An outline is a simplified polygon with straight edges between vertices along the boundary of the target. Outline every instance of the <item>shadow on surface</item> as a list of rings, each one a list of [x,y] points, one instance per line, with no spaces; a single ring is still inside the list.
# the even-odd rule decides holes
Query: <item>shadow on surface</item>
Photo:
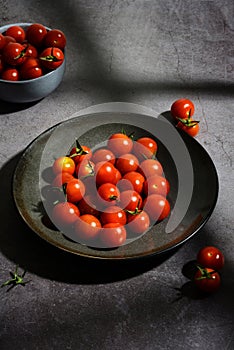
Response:
[[[27,103],[12,103],[0,100],[0,114],[7,114],[21,111],[29,108],[40,102],[41,100],[33,102]]]
[[[71,254],[57,248],[44,241],[27,226],[20,216],[15,206],[12,191],[12,178],[14,170],[21,155],[20,152],[0,169],[0,179],[2,191],[2,197],[6,199],[0,203],[0,216],[5,219],[2,223],[0,238],[0,248],[3,254],[10,260],[17,264],[22,268],[41,277],[68,283],[86,284],[101,283],[109,283],[115,281],[127,279],[143,273],[159,265],[171,256],[176,251],[172,251],[163,255],[128,261],[108,261],[86,258]]]

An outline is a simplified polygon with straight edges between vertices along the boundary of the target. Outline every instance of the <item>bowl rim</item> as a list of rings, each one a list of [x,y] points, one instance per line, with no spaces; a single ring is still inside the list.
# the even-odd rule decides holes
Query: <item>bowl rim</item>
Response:
[[[0,78],[0,83],[7,84],[16,85],[14,84],[19,85],[27,83],[29,83],[45,79],[45,77],[48,77],[53,74],[59,69],[65,65],[66,57],[66,49],[63,50],[64,54],[64,60],[62,64],[57,68],[37,78],[31,79],[21,80],[15,81],[5,80]],[[0,33],[2,33],[12,26],[18,26],[25,27],[29,27],[30,25],[38,23],[39,22],[26,23],[28,22],[20,22],[18,23],[7,24],[5,25],[0,27]],[[51,28],[43,24],[42,24],[47,30],[51,30]]]

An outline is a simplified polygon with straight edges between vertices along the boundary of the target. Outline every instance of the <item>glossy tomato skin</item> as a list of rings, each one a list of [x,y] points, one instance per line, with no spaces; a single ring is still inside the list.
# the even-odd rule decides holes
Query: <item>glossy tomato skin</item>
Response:
[[[205,269],[200,269],[196,272],[194,277],[194,281],[197,287],[202,291],[206,293],[212,293],[216,292],[219,288],[221,284],[221,279],[219,273],[214,270],[215,269],[207,268],[203,268]]]
[[[144,233],[149,229],[150,223],[150,219],[147,213],[143,210],[138,213],[139,214],[131,215],[133,214],[128,214],[127,221],[128,222],[127,227],[131,232],[132,233],[136,235],[140,235]]]
[[[43,43],[45,37],[47,33],[47,29],[41,24],[37,23],[34,23],[29,26],[26,31],[26,38],[30,44],[31,44],[36,47],[41,47]]]
[[[115,133],[110,136],[107,142],[107,146],[114,154],[114,155],[118,157],[124,154],[131,153],[131,151],[133,147],[133,143],[132,139],[125,134],[121,133]]]
[[[3,52],[4,59],[6,63],[12,66],[17,66],[22,64],[26,59],[25,55],[23,54],[24,48],[23,44],[11,42],[9,44],[4,47]]]
[[[5,37],[1,32],[0,34],[0,52],[2,50],[6,43]]]
[[[69,181],[66,186],[66,192],[67,200],[72,203],[76,203],[80,201],[83,197],[85,193],[85,186],[83,182],[79,179],[75,179]]]
[[[6,69],[2,71],[1,78],[4,80],[14,81],[18,81],[20,76],[19,73],[19,71],[15,68],[6,68]]]
[[[38,52],[36,48],[32,45],[27,43],[23,43],[24,49],[25,51],[25,55],[27,58],[31,57],[33,58],[37,58],[38,56]]]
[[[49,70],[53,70],[57,68],[63,63],[64,59],[64,55],[63,51],[58,48],[54,47],[51,47],[44,49],[40,55],[39,58],[41,61],[42,66]]]
[[[143,189],[144,193],[146,196],[152,194],[158,194],[166,197],[169,192],[170,188],[170,186],[169,182],[165,177],[157,175],[155,175],[150,177],[144,182]]]
[[[65,48],[66,44],[66,38],[64,33],[60,30],[56,29],[51,29],[53,30],[48,31],[44,38],[44,43],[43,41],[44,46],[49,47],[56,47],[61,49],[62,50]]]
[[[75,179],[73,175],[71,173],[67,172],[62,172],[58,174],[57,174],[53,180],[52,185],[55,187],[60,187],[64,184],[70,181],[71,180]]]
[[[104,248],[113,248],[118,247],[124,244],[126,240],[127,234],[125,229],[123,225],[121,225],[118,223],[109,223],[105,225],[104,225],[101,231],[100,232],[100,240]]]
[[[117,175],[116,172],[117,169],[114,167],[112,163],[108,162],[98,162],[100,163],[96,163],[95,166],[96,182],[97,186],[99,186],[107,182],[111,183],[115,185],[118,181]]]
[[[151,158],[155,156],[158,148],[156,141],[149,137],[141,137],[143,138],[139,138],[133,145],[133,151],[137,158],[141,161],[142,161],[147,158]]]
[[[77,220],[80,214],[79,209],[72,203],[67,202],[64,202],[56,204],[52,210],[51,218],[53,223],[60,229],[65,226],[73,225]]]
[[[85,159],[83,161],[79,162],[76,166],[76,171],[75,171],[78,178],[82,179],[85,178],[92,176],[94,176],[94,169],[95,165],[92,161]]]
[[[75,163],[71,158],[66,156],[62,156],[62,157],[57,158],[54,162],[52,166],[52,171],[53,169],[54,174],[58,174],[62,172],[67,172],[73,175],[75,171]]]
[[[183,98],[176,100],[171,106],[171,113],[174,118],[186,119],[193,116],[195,108],[193,103],[191,100],[184,98]]]
[[[101,224],[98,218],[90,214],[82,214],[78,219],[75,224],[74,228],[75,232],[77,238],[80,243],[89,244],[95,244],[97,239],[98,239],[100,230],[101,230]]]
[[[179,121],[176,127],[184,131],[185,132],[189,135],[193,137],[194,137],[199,133],[200,129],[199,123],[197,122],[193,125],[190,126],[185,124],[180,121]],[[190,120],[191,124],[193,121],[193,120],[191,117]]]
[[[97,204],[98,202],[96,196],[93,194],[87,194],[79,201],[78,206],[79,210],[81,215],[88,214],[92,215],[96,217],[99,217],[100,214],[98,204]]]
[[[143,161],[139,164],[138,171],[139,172],[147,179],[152,176],[157,175],[161,176],[163,173],[163,169],[161,164],[158,160],[154,159],[147,159]]]
[[[139,162],[137,158],[132,153],[128,153],[120,156],[116,161],[115,166],[120,172],[123,175],[131,171],[136,171],[139,165]]]
[[[197,255],[197,263],[202,266],[205,267],[207,267],[215,270],[219,270],[223,268],[225,259],[224,260],[224,256],[220,249],[216,248],[218,247],[211,246],[207,246],[200,249]]]
[[[125,225],[127,221],[127,216],[124,210],[117,206],[113,205],[114,206],[110,206],[104,209],[100,216],[102,224],[104,225],[110,223],[117,223],[121,225]]]
[[[10,27],[6,30],[6,35],[9,36],[13,37],[18,43],[22,43],[25,39],[25,32],[23,28],[19,26],[15,25]]]
[[[10,43],[16,43],[16,41],[13,37],[9,36],[6,36],[5,34],[4,39],[4,46],[2,48],[2,52],[4,48]]]
[[[135,211],[142,208],[142,199],[141,195],[137,192],[133,190],[127,190],[120,193],[120,200],[119,205],[122,209],[130,211]]]
[[[98,189],[98,194],[101,198],[101,203],[102,201],[103,205],[114,205],[119,198],[120,197],[120,193],[118,189],[114,184],[110,183],[106,182],[108,183],[103,183]]]
[[[170,205],[167,199],[163,196],[156,194],[152,194],[148,196],[147,196],[144,201],[143,203],[143,207],[149,216],[152,223],[156,223],[156,222],[164,220],[169,214],[170,212]]]
[[[134,171],[132,171],[127,173],[126,173],[122,178],[120,182],[118,183],[118,187],[119,187],[121,191],[129,190],[133,190],[141,194],[143,189],[143,185],[145,180],[144,176],[138,172]]]
[[[41,76],[42,74],[43,76],[43,72],[40,66],[40,63],[38,59],[32,57],[28,57],[20,67],[20,73],[21,79],[33,79]]]
[[[24,72],[23,76],[21,76],[23,80],[35,79],[41,77],[43,75],[43,71],[42,68],[38,67],[34,67],[25,71]]]
[[[102,148],[97,150],[93,153],[92,160],[95,164],[99,162],[109,162],[113,164],[114,166],[115,162],[115,155],[109,149],[105,148]]]
[[[89,147],[85,145],[81,145],[80,147],[73,147],[70,152],[69,155],[74,161],[77,164],[82,162],[86,160],[90,160],[92,156],[92,152],[90,148]]]

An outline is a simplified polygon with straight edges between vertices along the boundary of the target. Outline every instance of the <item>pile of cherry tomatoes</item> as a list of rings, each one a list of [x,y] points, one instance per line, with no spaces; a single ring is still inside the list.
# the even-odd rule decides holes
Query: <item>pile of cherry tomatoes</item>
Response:
[[[171,113],[172,115],[178,123],[176,124],[177,128],[181,129],[191,136],[193,137],[197,135],[200,129],[199,125],[199,121],[192,118],[194,114],[195,108],[193,103],[190,99],[182,98],[177,100],[171,105]]]
[[[5,33],[0,33],[0,79],[14,81],[35,79],[59,67],[64,62],[64,50],[66,43],[66,39],[65,35],[61,30],[55,29],[47,30],[46,27],[38,23],[33,23],[25,29],[17,25],[14,25],[8,28]]]
[[[89,246],[106,248],[122,246],[128,238],[134,239],[145,233],[151,226],[167,217],[170,212],[170,205],[167,196],[170,189],[170,185],[164,174],[162,165],[156,158],[158,146],[156,141],[150,137],[142,137],[134,141],[131,136],[127,135],[123,132],[110,135],[104,148],[92,149],[85,145],[80,145],[78,140],[66,156],[61,156],[54,161],[52,168],[54,176],[52,186],[63,192],[62,200],[58,200],[51,210],[51,220],[57,228],[66,234],[66,229],[72,230],[75,241]]]

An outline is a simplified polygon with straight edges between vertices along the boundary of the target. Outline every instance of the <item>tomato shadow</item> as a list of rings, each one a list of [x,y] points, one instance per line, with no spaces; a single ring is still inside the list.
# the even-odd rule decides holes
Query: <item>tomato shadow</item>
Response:
[[[67,283],[85,284],[106,283],[127,279],[141,274],[159,265],[169,258],[171,255],[175,253],[176,249],[162,255],[155,256],[133,260],[115,261],[108,261],[82,257],[69,253],[49,244],[31,230],[23,220],[20,215],[15,205],[12,190],[12,180],[15,168],[21,156],[21,152],[8,161],[0,170],[0,178],[2,193],[2,198],[6,199],[0,203],[0,214],[3,219],[1,224],[0,249],[3,255],[13,262],[29,272],[47,279],[61,281]]]

